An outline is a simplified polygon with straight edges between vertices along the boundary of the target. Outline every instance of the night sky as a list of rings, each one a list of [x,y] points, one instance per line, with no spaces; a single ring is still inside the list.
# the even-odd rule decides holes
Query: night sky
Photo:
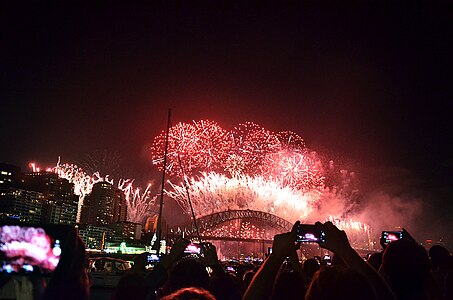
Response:
[[[119,154],[128,176],[145,180],[152,170],[148,150],[153,138],[165,128],[168,108],[172,108],[172,124],[210,118],[228,130],[242,122],[253,121],[272,131],[291,130],[302,136],[310,147],[346,164],[361,175],[364,191],[381,191],[389,196],[421,200],[434,228],[452,220],[453,208],[452,176],[453,172],[452,121],[450,103],[453,97],[453,5],[442,2],[395,1],[388,5],[331,3],[311,0],[297,5],[247,5],[197,2],[189,4],[156,2],[149,4],[108,4],[66,3],[55,2],[1,8],[0,123],[1,137],[0,162],[15,164],[25,169],[32,159],[42,165],[53,166],[60,155],[63,161],[75,161],[86,155],[105,150]]]

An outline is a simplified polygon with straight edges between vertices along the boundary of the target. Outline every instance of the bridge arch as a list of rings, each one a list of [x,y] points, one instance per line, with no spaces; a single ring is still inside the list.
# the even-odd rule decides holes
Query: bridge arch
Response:
[[[209,228],[212,228],[229,221],[239,219],[258,219],[265,222],[268,225],[280,232],[286,232],[291,230],[293,224],[286,220],[272,214],[260,211],[250,210],[229,210],[225,211],[219,212],[197,218],[197,223],[200,233]],[[188,237],[192,237],[196,236],[196,229],[194,223],[191,221],[169,228],[169,234],[174,235],[183,235]]]

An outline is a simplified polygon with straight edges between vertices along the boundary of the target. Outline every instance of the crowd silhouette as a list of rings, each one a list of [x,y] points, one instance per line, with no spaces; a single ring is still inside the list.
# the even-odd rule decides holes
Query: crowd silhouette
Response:
[[[232,271],[219,261],[215,246],[210,243],[201,243],[201,256],[187,256],[184,251],[191,241],[181,238],[176,240],[169,254],[161,257],[151,270],[147,270],[147,253],[137,255],[131,268],[124,271],[111,296],[111,300],[132,299],[165,299],[210,299],[228,300],[241,299],[245,300],[264,299],[301,299],[312,300],[335,299],[396,299],[400,300],[413,299],[453,299],[453,259],[451,254],[445,247],[438,245],[432,246],[428,251],[414,240],[406,230],[403,238],[384,245],[382,251],[373,253],[364,259],[352,248],[345,233],[330,222],[314,224],[325,234],[325,240],[319,242],[319,246],[333,253],[331,262],[316,258],[309,258],[301,262],[297,254],[300,244],[296,242],[296,232],[300,222],[296,222],[290,232],[276,235],[273,240],[272,251],[261,265],[250,268],[239,265]],[[90,270],[88,266],[84,245],[74,228],[64,246],[59,264],[49,279],[44,280],[34,277],[8,277],[3,274],[0,283],[0,294],[2,299],[85,300],[90,299]],[[15,297],[4,297],[1,290],[9,283],[15,286]]]

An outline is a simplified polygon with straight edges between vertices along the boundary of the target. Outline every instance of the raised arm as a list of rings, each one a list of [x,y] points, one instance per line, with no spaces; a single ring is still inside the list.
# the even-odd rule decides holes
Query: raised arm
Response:
[[[296,229],[300,222],[296,222],[293,226],[292,231],[287,233],[276,235],[274,238],[272,252],[262,265],[252,280],[244,295],[243,300],[266,299],[270,299],[274,283],[278,272],[285,258],[291,255],[296,250],[298,246],[295,242],[296,238]]]
[[[145,281],[148,286],[150,290],[154,292],[164,285],[168,278],[168,273],[172,266],[183,257],[184,251],[187,246],[190,242],[188,239],[180,239],[176,240],[170,251],[169,255],[161,257],[161,262],[156,265],[150,274],[146,275]]]
[[[352,269],[363,275],[372,285],[379,299],[385,300],[386,299],[396,299],[396,298],[389,286],[385,281],[369,264],[365,262],[351,246],[349,242],[346,234],[343,230],[339,230],[333,223],[329,222],[323,223],[317,222],[316,225],[326,233],[326,240],[324,243],[320,243],[320,246],[331,251],[343,259],[344,262]]]

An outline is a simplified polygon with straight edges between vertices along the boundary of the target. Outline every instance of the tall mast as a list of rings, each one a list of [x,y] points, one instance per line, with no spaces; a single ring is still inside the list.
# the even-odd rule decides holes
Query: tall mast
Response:
[[[160,201],[159,212],[156,231],[157,235],[156,244],[157,254],[159,254],[160,249],[160,245],[162,234],[162,213],[163,209],[164,191],[165,178],[167,161],[168,142],[169,138],[170,121],[171,113],[171,109],[169,109],[168,112],[167,126],[166,133],[165,146],[163,162],[163,169],[161,187]]]
[[[187,197],[190,206],[193,222],[193,224],[195,228],[199,244],[200,242],[201,244],[201,238],[199,232],[199,230],[196,218],[191,200],[185,173],[184,170],[179,153],[178,154],[178,159],[180,167],[183,177],[183,182]]]

